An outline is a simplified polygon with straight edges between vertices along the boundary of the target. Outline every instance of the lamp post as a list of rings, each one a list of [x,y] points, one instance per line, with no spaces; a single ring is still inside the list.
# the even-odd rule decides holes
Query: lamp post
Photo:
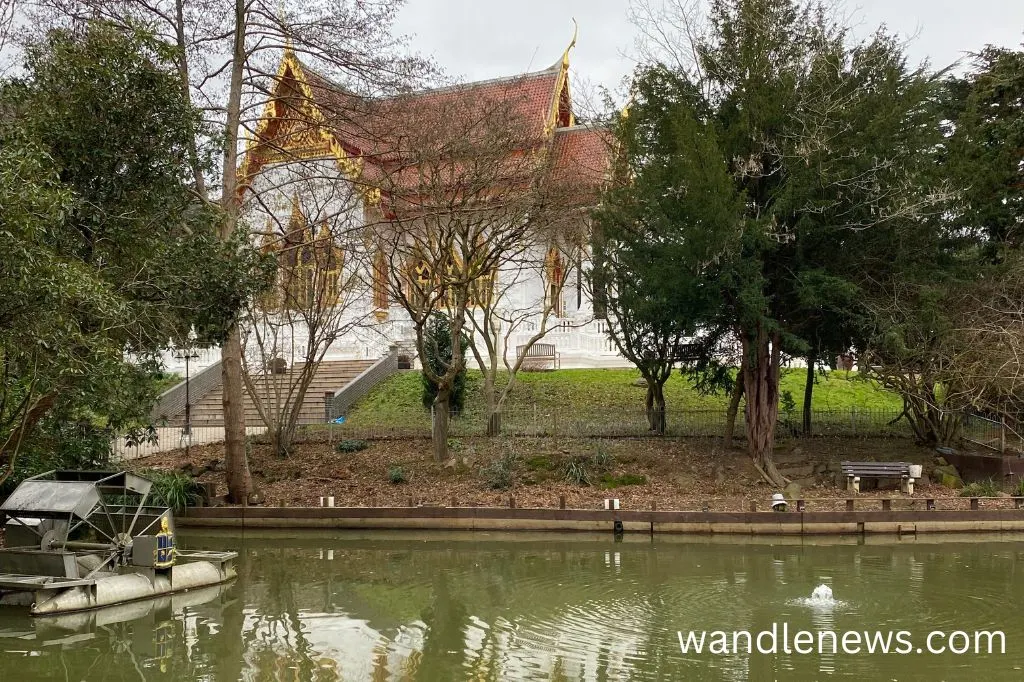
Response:
[[[198,353],[193,349],[192,345],[195,340],[195,335],[193,331],[188,336],[186,345],[175,352],[174,357],[180,360],[184,360],[186,373],[185,382],[185,393],[184,426],[182,432],[182,436],[185,440],[186,459],[189,455],[191,440],[191,411],[190,388],[190,361],[199,358]]]

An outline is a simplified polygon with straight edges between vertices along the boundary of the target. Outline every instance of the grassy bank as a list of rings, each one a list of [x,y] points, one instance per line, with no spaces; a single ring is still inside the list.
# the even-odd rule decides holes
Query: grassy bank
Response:
[[[569,369],[549,372],[521,373],[505,408],[510,414],[527,410],[578,412],[620,411],[632,414],[642,412],[645,388],[636,384],[640,373],[628,369]],[[393,376],[377,387],[350,411],[347,421],[353,427],[392,425],[420,424],[426,416],[421,403],[421,379],[418,371],[406,371]],[[835,371],[819,377],[813,393],[812,406],[814,410],[839,412],[854,409],[896,414],[902,405],[899,397],[852,373]],[[666,384],[665,393],[669,412],[696,411],[725,411],[728,401],[728,395],[705,395],[696,390],[691,382],[675,373]],[[471,418],[483,413],[482,376],[477,370],[468,372],[465,415]],[[804,370],[788,370],[783,373],[781,389],[792,396],[797,412],[802,409],[805,375]]]

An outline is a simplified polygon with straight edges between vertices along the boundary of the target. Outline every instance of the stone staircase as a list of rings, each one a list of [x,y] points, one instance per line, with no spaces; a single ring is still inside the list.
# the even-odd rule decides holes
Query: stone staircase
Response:
[[[339,391],[373,364],[375,360],[358,360],[326,361],[321,363],[307,390],[299,415],[299,424],[320,423],[325,422],[325,393],[330,392],[335,393]],[[218,386],[191,405],[191,420],[193,427],[219,427],[223,425],[222,388]],[[264,403],[270,403],[275,395],[287,396],[288,386],[298,380],[285,375],[256,376],[252,379],[256,389],[266,396]],[[246,392],[244,399],[246,425],[263,425],[250,395]],[[182,426],[185,420],[182,413],[169,420],[168,426]],[[288,371],[298,374],[302,367],[300,362]]]

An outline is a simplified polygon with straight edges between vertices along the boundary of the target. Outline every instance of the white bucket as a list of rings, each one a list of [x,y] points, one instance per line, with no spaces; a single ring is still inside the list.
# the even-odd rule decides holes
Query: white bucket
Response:
[[[909,470],[909,477],[912,478],[917,479],[921,478],[922,474],[922,465],[916,464],[912,464],[908,466]]]

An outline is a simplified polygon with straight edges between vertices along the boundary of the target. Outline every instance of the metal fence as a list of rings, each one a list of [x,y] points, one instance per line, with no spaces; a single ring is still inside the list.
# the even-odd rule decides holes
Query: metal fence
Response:
[[[1005,453],[1024,453],[1024,437],[1019,416],[993,418],[977,414],[966,414],[963,418],[960,434],[964,440],[981,446],[994,452]]]
[[[558,409],[535,406],[502,410],[500,418],[500,433],[504,436],[583,438],[635,438],[653,436],[645,411],[607,408],[578,409],[574,408]],[[422,409],[410,409],[399,413],[383,415],[362,411],[342,423],[329,419],[306,419],[300,424],[295,440],[388,439],[406,439],[429,438],[431,430],[431,413]],[[812,413],[812,431],[804,435],[800,415],[781,414],[776,433],[777,438],[814,436],[911,438],[911,431],[895,410],[868,410],[855,408],[848,410],[817,410]],[[219,426],[192,426],[189,431],[179,426],[158,427],[141,438],[119,438],[114,445],[115,455],[126,460],[169,451],[215,444],[224,441],[224,429]],[[670,410],[666,414],[666,437],[722,437],[728,420],[726,410]],[[461,414],[453,414],[450,423],[450,433],[453,438],[481,437],[487,434],[488,417],[484,411],[470,407]],[[246,435],[257,443],[266,438],[266,424],[251,420],[246,426]],[[746,432],[742,413],[737,416],[734,437],[741,440]]]
[[[646,411],[640,410],[625,410],[614,408],[544,408],[535,406],[503,410],[500,415],[501,434],[522,436],[583,437],[643,437],[652,435]],[[911,432],[897,410],[815,410],[812,414],[812,428],[809,434],[803,433],[801,415],[780,415],[777,430],[777,437],[830,436],[863,437],[911,437]],[[345,437],[377,438],[430,436],[431,414],[424,409],[393,416],[390,420],[367,419],[369,415],[358,414],[351,420],[336,427]],[[725,409],[685,410],[668,409],[666,413],[666,437],[721,437],[727,425],[727,413]],[[488,414],[478,409],[468,409],[461,414],[453,414],[450,425],[451,433],[456,437],[481,436],[487,434]],[[741,439],[745,433],[744,417],[741,412],[736,419],[734,436]]]

